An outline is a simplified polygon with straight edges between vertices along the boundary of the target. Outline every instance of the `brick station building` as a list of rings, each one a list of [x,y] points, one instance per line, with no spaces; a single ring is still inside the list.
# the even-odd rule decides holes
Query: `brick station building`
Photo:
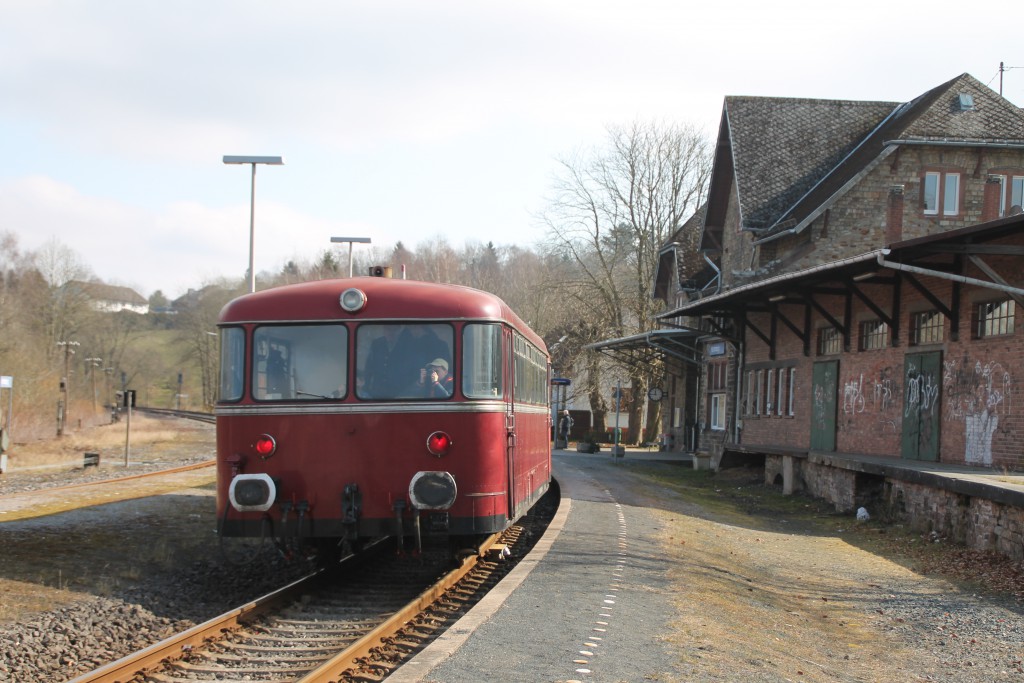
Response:
[[[696,464],[721,467],[740,459],[764,459],[767,480],[825,497],[844,511],[872,501],[973,545],[1024,556],[1023,519],[1017,500],[987,501],[984,513],[970,490],[938,491],[886,476],[887,465],[932,463],[986,469],[1024,470],[1024,340],[1018,308],[1024,302],[1024,112],[969,75],[964,74],[905,103],[728,96],[724,104],[707,204],[663,247],[653,293],[669,305],[657,333],[607,343],[605,350],[620,354],[657,352],[666,367],[663,423],[677,449],[693,452]]]

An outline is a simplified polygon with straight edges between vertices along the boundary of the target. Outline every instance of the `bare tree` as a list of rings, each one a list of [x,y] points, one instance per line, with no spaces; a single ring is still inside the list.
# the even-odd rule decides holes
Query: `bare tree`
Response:
[[[193,303],[178,312],[177,328],[179,335],[178,340],[183,349],[182,362],[190,361],[193,367],[198,369],[200,376],[203,406],[212,407],[217,397],[218,343],[217,324],[219,313],[223,306],[240,292],[224,286],[209,285],[201,290],[201,294]]]
[[[71,340],[80,330],[83,318],[89,311],[87,294],[74,283],[87,281],[92,272],[82,263],[78,253],[54,239],[44,245],[34,256],[35,269],[46,283],[45,288],[32,293],[36,304],[35,319],[44,327],[49,356],[54,359],[57,355],[56,343]]]
[[[607,145],[588,154],[578,153],[561,161],[561,169],[542,219],[549,229],[544,251],[565,266],[557,271],[557,287],[573,300],[577,316],[586,323],[572,328],[579,337],[599,337],[576,345],[648,331],[660,305],[650,294],[660,248],[703,201],[711,172],[710,141],[704,133],[690,126],[637,123],[623,127],[609,127]],[[628,376],[634,399],[628,404],[630,425],[640,425],[642,397],[646,392],[650,372],[641,367],[622,368]],[[585,379],[595,417],[606,410],[601,365],[592,358],[581,358],[579,362],[589,370]],[[641,439],[637,429],[633,429],[634,438]]]

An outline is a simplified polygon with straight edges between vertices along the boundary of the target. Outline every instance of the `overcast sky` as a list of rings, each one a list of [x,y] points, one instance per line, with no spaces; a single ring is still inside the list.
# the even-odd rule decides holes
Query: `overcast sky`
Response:
[[[1014,2],[990,11],[944,0],[844,3],[739,1],[694,3],[680,0],[571,0],[309,2],[106,0],[0,0],[0,232],[15,232],[23,249],[36,249],[54,240],[73,250],[99,278],[149,295],[158,288],[171,298],[220,276],[243,278],[248,263],[250,167],[223,165],[223,155],[283,155],[286,166],[258,168],[256,182],[256,271],[277,271],[288,259],[313,260],[329,245],[330,236],[364,236],[388,250],[398,240],[410,247],[442,235],[458,248],[467,240],[533,246],[543,233],[534,216],[543,207],[558,158],[603,143],[607,125],[646,120],[691,123],[715,135],[726,94],[905,101],[966,71],[998,92],[1000,63],[1024,68],[1019,29],[1024,13]],[[1023,68],[1004,72],[1004,96],[1024,105]]]

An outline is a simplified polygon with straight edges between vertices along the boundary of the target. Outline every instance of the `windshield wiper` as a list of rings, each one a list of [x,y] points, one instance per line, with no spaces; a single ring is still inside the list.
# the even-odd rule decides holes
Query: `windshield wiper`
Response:
[[[319,394],[306,392],[300,390],[296,390],[295,394],[302,396],[307,396],[316,398],[327,399],[331,398],[331,397]]]

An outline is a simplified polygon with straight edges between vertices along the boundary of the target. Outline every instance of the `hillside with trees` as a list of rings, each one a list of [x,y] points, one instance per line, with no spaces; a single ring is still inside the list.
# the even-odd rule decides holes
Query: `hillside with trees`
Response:
[[[584,348],[588,343],[648,330],[655,305],[649,293],[660,246],[702,203],[710,168],[707,138],[686,127],[636,124],[609,130],[606,146],[562,160],[562,174],[554,179],[546,210],[537,219],[547,227],[549,238],[535,247],[475,242],[456,247],[440,234],[411,247],[400,242],[391,247],[362,250],[355,256],[354,275],[365,274],[372,265],[390,266],[395,277],[464,285],[498,294],[549,343],[560,371],[578,371],[585,380],[573,389],[587,394],[601,428],[609,404],[602,390],[612,369],[643,393],[651,374],[634,368],[609,368],[607,362]],[[92,297],[90,284],[103,284],[73,250],[55,240],[36,252],[22,250],[15,232],[0,233],[0,375],[13,377],[12,437],[19,442],[54,436],[54,431],[110,421],[110,406],[118,389],[135,389],[139,405],[211,411],[216,398],[217,349],[216,320],[224,304],[247,291],[247,273],[234,280],[201,283],[176,300],[157,290],[148,299],[148,312],[102,309]],[[290,283],[348,276],[348,267],[333,250],[326,250],[305,262],[287,261],[278,272],[257,273],[259,290]],[[641,400],[629,404],[630,419],[640,423]],[[8,409],[4,396],[0,411]]]

